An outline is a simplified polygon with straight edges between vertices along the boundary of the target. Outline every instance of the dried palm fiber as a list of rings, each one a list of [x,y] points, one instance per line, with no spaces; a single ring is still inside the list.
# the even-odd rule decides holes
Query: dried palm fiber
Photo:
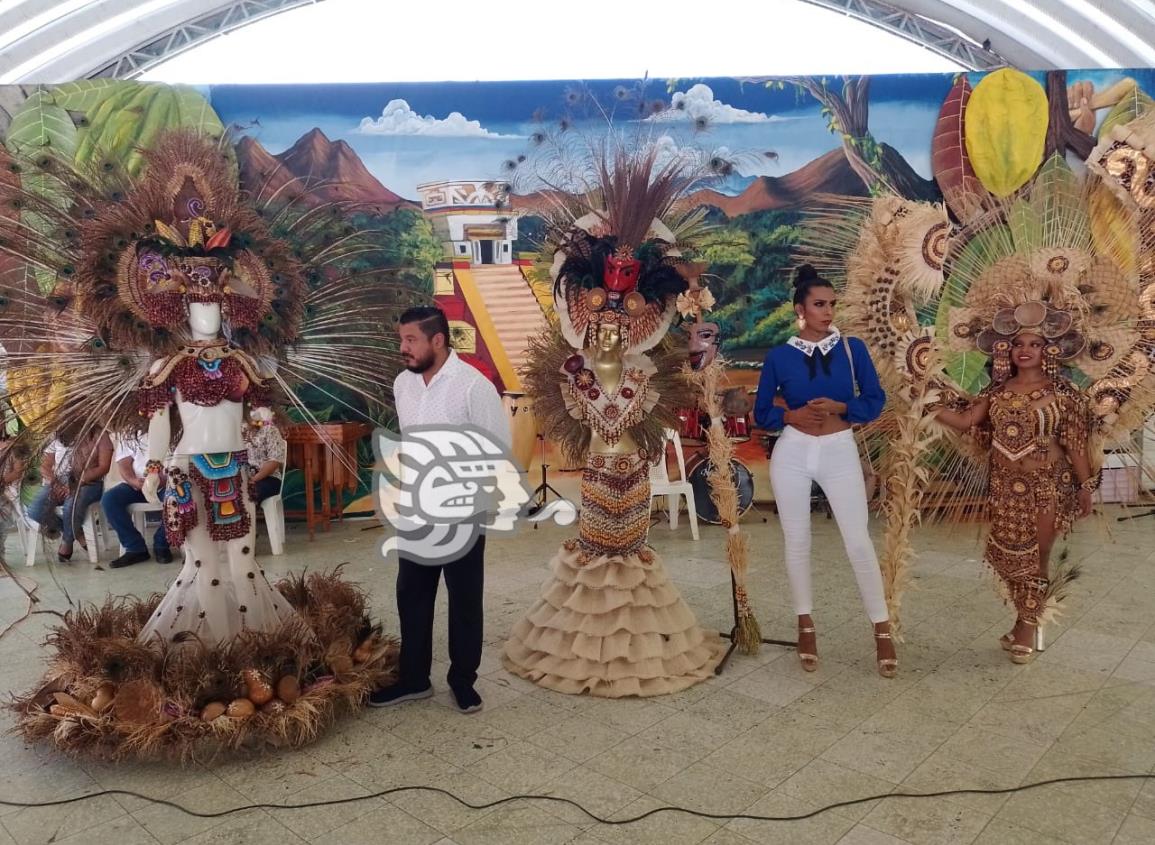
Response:
[[[382,637],[368,619],[366,598],[359,588],[343,579],[338,570],[290,577],[276,585],[299,615],[275,632],[250,631],[216,648],[194,641],[146,649],[134,640],[160,599],[158,594],[145,599],[110,599],[102,606],[84,606],[68,613],[46,640],[55,653],[51,667],[41,686],[9,703],[18,720],[13,730],[29,740],[44,741],[69,754],[117,759],[164,759],[190,762],[206,760],[224,752],[306,744],[343,712],[358,708],[371,689],[391,681],[395,674],[396,642]],[[203,722],[198,713],[211,700],[229,701],[245,694],[244,671],[252,668],[271,680],[290,675],[302,683],[302,695],[279,712],[259,712],[246,719],[225,717]],[[117,692],[111,707],[97,713],[87,704],[104,684],[113,684]],[[377,637],[366,662],[354,663],[350,652],[369,637]]]
[[[737,614],[736,628],[732,633],[735,644],[744,654],[756,654],[760,649],[762,639],[760,627],[750,605],[747,589],[748,557],[748,537],[740,529],[739,499],[731,466],[734,448],[722,425],[721,390],[725,376],[726,361],[717,355],[708,366],[698,371],[686,369],[686,377],[697,387],[700,405],[712,421],[707,433],[709,466],[708,477],[711,499],[717,509],[722,524],[727,530],[726,546],[727,558],[734,580],[734,597]]]
[[[590,445],[590,429],[569,413],[561,387],[564,380],[563,364],[574,352],[556,325],[552,323],[530,338],[527,349],[526,364],[518,373],[522,384],[533,405],[533,412],[540,431],[545,438],[559,445],[567,461],[572,465],[583,464]],[[664,430],[678,425],[673,409],[695,403],[690,386],[680,371],[685,355],[669,340],[665,340],[649,353],[656,369],[649,382],[650,386],[661,394],[662,400],[631,433],[638,446],[651,454],[661,452],[665,441]]]

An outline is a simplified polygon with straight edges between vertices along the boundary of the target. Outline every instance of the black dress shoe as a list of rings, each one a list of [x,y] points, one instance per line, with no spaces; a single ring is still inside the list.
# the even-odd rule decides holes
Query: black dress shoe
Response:
[[[140,552],[127,552],[114,560],[109,564],[110,568],[114,569],[126,567],[141,562],[149,560],[151,555],[146,551]]]
[[[162,564],[168,564],[173,562],[173,555],[170,549],[154,549],[154,557],[157,563]]]

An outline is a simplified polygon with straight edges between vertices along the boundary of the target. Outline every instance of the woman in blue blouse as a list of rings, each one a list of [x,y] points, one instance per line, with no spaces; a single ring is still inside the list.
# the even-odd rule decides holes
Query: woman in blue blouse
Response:
[[[799,626],[799,658],[805,671],[815,671],[818,663],[814,623],[812,618],[810,501],[812,483],[817,482],[824,491],[838,525],[874,630],[879,674],[888,678],[896,676],[897,665],[879,564],[868,529],[868,508],[861,462],[851,426],[870,422],[880,415],[886,399],[867,349],[861,339],[844,337],[832,325],[836,299],[833,287],[806,264],[797,271],[793,301],[799,320],[799,334],[767,353],[758,388],[755,417],[760,428],[783,431],[773,450],[770,467],[771,482],[785,540],[785,560]],[[787,408],[774,403],[780,395]]]

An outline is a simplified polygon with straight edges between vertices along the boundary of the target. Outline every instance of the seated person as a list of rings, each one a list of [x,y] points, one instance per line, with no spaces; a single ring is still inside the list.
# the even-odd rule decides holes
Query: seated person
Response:
[[[248,456],[248,464],[254,468],[251,480],[254,487],[254,500],[258,504],[281,491],[282,479],[275,474],[283,469],[280,459],[285,452],[285,440],[273,420],[272,413],[269,408],[254,408],[251,413],[249,421],[244,428],[243,434]]]
[[[0,440],[0,553],[3,552],[8,532],[14,527],[16,518],[15,505],[20,495],[20,483],[27,470],[27,456],[19,453],[12,440]]]
[[[93,430],[80,437],[80,425],[72,425],[56,431],[56,436],[43,455],[40,468],[42,488],[36,495],[28,509],[28,514],[49,536],[60,531],[59,562],[69,562],[77,536],[82,534],[82,525],[89,506],[100,500],[105,476],[111,465],[113,449],[108,433]],[[57,517],[54,509],[59,506],[63,507],[62,522]]]
[[[145,540],[134,524],[129,509],[129,505],[145,503],[146,499],[142,491],[144,482],[148,452],[147,433],[134,438],[123,438],[119,440],[114,459],[123,481],[104,492],[101,502],[108,523],[116,533],[124,552],[110,563],[110,568],[121,568],[151,559]],[[158,563],[172,563],[173,557],[162,520],[153,537],[155,558]]]

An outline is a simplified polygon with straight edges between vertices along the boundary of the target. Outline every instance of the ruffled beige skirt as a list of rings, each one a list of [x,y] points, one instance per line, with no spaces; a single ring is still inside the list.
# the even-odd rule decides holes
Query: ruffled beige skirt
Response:
[[[606,697],[651,696],[677,692],[711,677],[724,649],[719,636],[705,634],[675,586],[669,580],[658,556],[648,547],[626,555],[589,555],[576,540],[566,541],[551,563],[553,575],[545,585],[541,597],[515,626],[504,648],[503,663],[510,672],[558,692]]]

